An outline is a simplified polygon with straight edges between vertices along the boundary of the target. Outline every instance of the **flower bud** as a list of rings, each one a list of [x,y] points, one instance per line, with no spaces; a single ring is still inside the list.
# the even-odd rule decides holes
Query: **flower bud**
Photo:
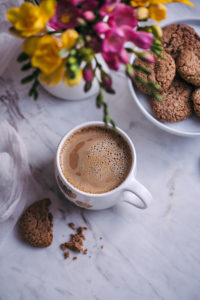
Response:
[[[148,18],[149,14],[149,12],[147,8],[145,7],[139,7],[138,9],[137,7],[136,14],[136,18],[139,20],[144,20]]]
[[[76,20],[79,25],[81,26],[85,26],[86,25],[86,21],[82,18],[78,17]]]
[[[85,67],[83,69],[83,77],[86,82],[91,82],[93,80],[94,74],[91,63],[87,63]]]
[[[162,28],[161,30],[160,26],[156,25],[153,25],[151,26],[153,35],[158,38],[161,38],[163,34],[162,32]]]
[[[109,29],[109,25],[106,23],[101,21],[97,23],[96,23],[94,27],[94,29],[97,33],[98,34],[102,34],[108,31]]]
[[[133,67],[129,62],[126,66],[126,74],[127,74],[129,78],[133,79],[133,78],[135,74],[135,72]]]
[[[112,80],[111,78],[105,71],[101,70],[101,78],[102,82],[105,87],[105,88],[110,89],[112,86]]]
[[[84,18],[88,21],[93,21],[95,18],[95,14],[91,11],[88,10],[88,11],[83,12],[83,14]]]
[[[146,51],[138,53],[138,57],[144,61],[150,63],[154,63],[155,60],[153,54],[149,53],[151,52]]]

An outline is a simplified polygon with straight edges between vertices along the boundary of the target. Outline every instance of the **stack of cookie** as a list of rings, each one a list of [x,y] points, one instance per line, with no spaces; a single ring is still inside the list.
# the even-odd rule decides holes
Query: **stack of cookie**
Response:
[[[164,122],[177,122],[185,120],[191,115],[193,111],[200,117],[200,38],[194,29],[184,24],[172,24],[163,28],[163,33],[162,42],[164,50],[163,53],[163,58],[159,58],[155,56],[155,64],[150,65],[137,58],[134,63],[134,65],[141,65],[149,68],[151,73],[148,75],[140,71],[136,71],[136,75],[146,80],[154,82],[160,86],[162,101],[158,101],[156,98],[151,98],[151,106],[157,119]],[[135,85],[145,94],[151,95],[151,90],[147,88],[136,80],[134,80]]]

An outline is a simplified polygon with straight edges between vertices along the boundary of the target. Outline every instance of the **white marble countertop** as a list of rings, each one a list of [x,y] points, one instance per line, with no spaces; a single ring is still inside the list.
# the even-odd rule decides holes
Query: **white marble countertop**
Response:
[[[118,121],[118,126],[127,132],[134,142],[138,157],[138,177],[152,192],[154,200],[149,209],[142,211],[124,203],[104,211],[95,212],[83,210],[73,206],[61,195],[55,182],[53,162],[57,145],[61,137],[71,128],[79,123],[91,120],[101,120],[101,112],[95,108],[94,99],[77,102],[68,102],[56,99],[41,89],[39,101],[35,102],[27,96],[27,86],[21,86],[19,82],[22,75],[14,58],[10,63],[9,68],[0,80],[0,96],[5,95],[0,101],[0,116],[8,120],[17,130],[24,141],[27,148],[31,170],[37,185],[34,194],[35,200],[48,196],[53,200],[52,210],[54,215],[54,238],[52,246],[45,249],[35,249],[23,243],[18,234],[17,227],[8,237],[0,250],[0,300],[62,300],[66,299],[131,300],[196,300],[200,299],[200,153],[200,139],[179,137],[161,131],[145,119],[131,98],[127,82],[119,73],[114,76],[114,82],[117,89],[117,95],[113,97],[109,96],[109,103],[113,118]],[[88,225],[86,245],[88,249],[88,255],[78,255],[77,261],[64,260],[59,244],[69,239],[70,230],[67,225],[71,220],[77,225]],[[200,17],[200,4],[193,8],[174,4],[169,6],[168,20],[173,20],[177,17]],[[103,243],[105,249],[100,249]],[[8,89],[11,95],[7,94]],[[98,239],[102,236],[103,240]]]

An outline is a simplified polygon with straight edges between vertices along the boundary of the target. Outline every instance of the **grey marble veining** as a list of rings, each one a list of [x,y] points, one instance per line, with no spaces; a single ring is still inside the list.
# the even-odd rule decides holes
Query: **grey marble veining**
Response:
[[[59,191],[54,178],[53,164],[56,148],[60,139],[69,129],[82,122],[90,120],[101,120],[101,111],[96,109],[94,99],[77,102],[66,102],[52,97],[41,88],[39,101],[35,102],[27,96],[28,86],[22,86],[19,82],[23,75],[14,57],[0,82],[0,117],[8,120],[17,130],[24,141],[28,152],[30,166],[35,182],[31,198],[36,200],[44,196],[49,196],[53,203],[51,209],[54,215],[54,238],[52,246],[46,249],[34,249],[23,243],[19,235],[17,225],[0,250],[0,300],[62,300],[66,299],[125,300],[200,300],[200,294],[200,167],[200,138],[185,138],[171,135],[160,130],[145,119],[131,98],[126,79],[120,74],[113,74],[117,95],[108,97],[111,114],[121,128],[127,132],[135,144],[138,157],[138,177],[152,192],[154,201],[148,210],[141,211],[127,204],[122,203],[108,210],[97,212],[86,211],[75,207],[65,200]],[[88,256],[79,255],[77,261],[64,260],[59,244],[67,240],[71,232],[67,225],[71,220],[77,225],[88,225],[86,244]],[[169,5],[168,20],[173,20],[178,17],[199,17],[200,5],[198,4],[195,9],[181,5]]]

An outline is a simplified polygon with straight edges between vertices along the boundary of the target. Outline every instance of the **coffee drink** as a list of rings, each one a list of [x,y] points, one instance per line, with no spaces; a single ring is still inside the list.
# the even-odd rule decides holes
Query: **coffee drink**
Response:
[[[62,172],[67,181],[79,190],[89,193],[96,194],[104,193],[112,190],[119,186],[126,178],[130,170],[132,163],[132,156],[130,148],[126,140],[116,131],[108,127],[100,125],[92,125],[79,129],[67,138],[62,147],[60,152],[59,161]]]

